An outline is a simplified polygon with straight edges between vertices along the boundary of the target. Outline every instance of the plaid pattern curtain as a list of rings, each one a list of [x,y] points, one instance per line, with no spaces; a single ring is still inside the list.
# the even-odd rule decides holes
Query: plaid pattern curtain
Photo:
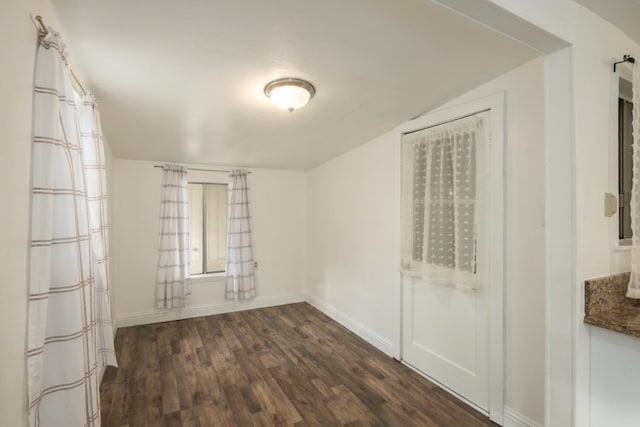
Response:
[[[79,111],[82,154],[88,203],[89,223],[93,246],[93,268],[95,276],[95,311],[97,334],[97,350],[100,361],[103,365],[117,366],[114,344],[109,289],[108,238],[107,184],[104,145],[96,99],[93,95],[89,94],[83,97]]]
[[[163,170],[159,239],[159,252],[157,276],[157,308],[178,308],[187,306],[190,301],[190,264],[189,241],[189,216],[187,170],[184,166],[165,164]]]
[[[255,294],[254,263],[249,208],[247,174],[247,170],[233,170],[230,175],[228,205],[227,255],[226,266],[226,299],[235,300],[243,300],[253,298]]]
[[[99,359],[97,355],[96,291],[94,287],[94,267],[80,135],[74,95],[65,61],[66,52],[58,34],[50,27],[48,35],[41,40],[37,53],[34,88],[32,184],[32,217],[28,317],[28,350],[27,355],[29,422],[31,426],[100,426],[99,395]]]

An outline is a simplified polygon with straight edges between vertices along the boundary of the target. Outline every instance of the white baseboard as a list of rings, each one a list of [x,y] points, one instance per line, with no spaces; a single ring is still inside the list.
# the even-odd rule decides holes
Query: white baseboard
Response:
[[[219,304],[201,306],[189,307],[181,309],[159,309],[145,312],[141,312],[122,315],[117,318],[116,324],[118,328],[156,323],[219,314],[287,304],[303,302],[306,301],[304,295],[284,295],[286,296],[256,298],[246,302],[227,302]]]
[[[542,427],[542,425],[519,413],[510,408],[505,406],[504,409],[504,414],[503,427]]]
[[[306,301],[310,304],[360,337],[391,357],[393,357],[393,345],[391,341],[379,335],[358,321],[345,314],[326,302],[321,300],[315,296],[307,295]]]

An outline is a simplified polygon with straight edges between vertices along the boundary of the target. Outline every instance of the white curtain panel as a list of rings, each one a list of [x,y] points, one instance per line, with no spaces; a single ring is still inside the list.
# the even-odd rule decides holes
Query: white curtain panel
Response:
[[[99,395],[99,369],[96,297],[91,235],[76,104],[65,60],[65,47],[57,33],[49,27],[49,34],[40,41],[37,54],[34,86],[31,241],[28,316],[28,341],[27,364],[29,408],[29,422],[31,426],[100,426]]]
[[[254,261],[249,208],[247,170],[233,170],[230,175],[229,180],[227,247],[226,274],[226,298],[230,300],[243,300],[253,298],[255,294]]]
[[[79,110],[80,130],[82,154],[88,203],[89,222],[93,246],[93,267],[95,278],[95,300],[97,336],[97,350],[100,361],[103,365],[117,366],[116,357],[114,348],[113,327],[111,313],[108,245],[108,231],[107,182],[104,145],[98,109],[95,97],[89,93],[83,97]]]
[[[432,283],[471,289],[475,287],[477,215],[477,185],[476,174],[477,144],[483,144],[482,119],[477,115],[404,135],[402,142],[402,249],[401,270],[404,275],[421,278]]]
[[[179,308],[186,307],[190,302],[190,263],[189,240],[189,215],[187,170],[184,166],[165,164],[163,168],[163,175],[161,195],[158,268],[157,273],[157,308]]]
[[[630,207],[632,236],[631,265],[631,275],[627,293],[627,297],[636,299],[640,299],[640,65],[636,62],[633,66],[633,116],[632,120],[633,130],[633,167],[632,190]]]

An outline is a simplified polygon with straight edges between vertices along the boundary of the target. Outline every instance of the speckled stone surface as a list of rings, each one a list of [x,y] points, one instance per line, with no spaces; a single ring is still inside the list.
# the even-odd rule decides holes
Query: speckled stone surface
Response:
[[[630,273],[623,273],[585,281],[585,313],[587,316],[611,310],[620,306],[629,304],[634,301],[625,297],[630,275]]]
[[[615,331],[640,338],[640,300],[631,299],[625,297],[630,274],[624,273],[585,281],[585,323]]]

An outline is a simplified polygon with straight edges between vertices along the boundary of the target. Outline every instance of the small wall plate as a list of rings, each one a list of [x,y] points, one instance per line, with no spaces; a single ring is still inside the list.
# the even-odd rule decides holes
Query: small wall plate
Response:
[[[604,195],[604,213],[607,218],[611,217],[617,212],[618,206],[618,201],[616,196],[612,193],[606,192]]]

